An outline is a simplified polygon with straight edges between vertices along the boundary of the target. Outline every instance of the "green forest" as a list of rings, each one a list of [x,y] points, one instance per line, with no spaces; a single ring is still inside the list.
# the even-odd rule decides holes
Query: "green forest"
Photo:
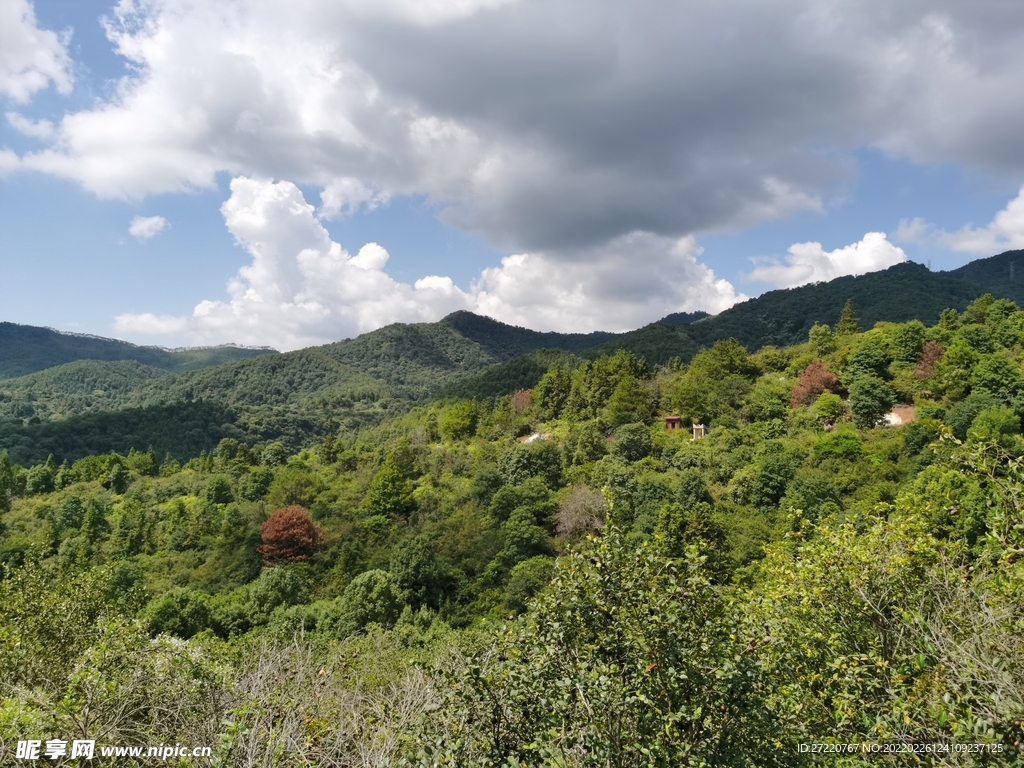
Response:
[[[420,335],[410,354],[404,325],[359,341],[174,375],[131,361],[107,368],[83,361],[3,382],[9,409],[32,391],[60,420],[11,414],[0,463],[0,744],[61,733],[113,743],[210,744],[218,766],[713,766],[1024,765],[1024,312],[1010,299],[986,294],[922,319],[866,321],[855,298],[806,326],[794,343],[754,346],[740,334],[669,348],[661,336],[714,321],[648,329],[643,347],[601,348],[610,339],[582,337],[569,349],[462,316]],[[847,752],[803,750],[810,744],[858,745]],[[100,398],[119,402],[117,412],[89,412]],[[665,416],[680,417],[682,428],[666,429]]]

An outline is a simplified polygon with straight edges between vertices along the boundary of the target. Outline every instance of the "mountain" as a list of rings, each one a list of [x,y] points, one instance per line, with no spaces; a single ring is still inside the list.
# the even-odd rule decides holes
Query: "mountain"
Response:
[[[88,335],[63,332],[54,329],[0,322],[0,379],[15,378],[78,360],[131,361],[173,372],[187,371],[266,354],[273,354],[277,351],[267,347],[251,348],[230,345],[173,349],[135,345],[127,342]]]
[[[531,387],[555,357],[583,350],[617,337],[610,333],[572,334],[544,333],[506,324],[467,312],[457,312],[435,323],[393,324],[355,338],[287,353],[269,354],[175,374],[127,361],[95,361],[71,363],[0,382],[0,445],[19,462],[42,460],[48,454],[71,459],[102,449],[119,450],[129,440],[148,440],[135,447],[149,447],[186,459],[197,448],[210,450],[225,434],[241,433],[253,439],[280,439],[294,449],[338,426],[356,429],[381,419],[392,407],[437,396],[492,396],[511,383]],[[148,412],[162,425],[172,424],[167,409],[182,403],[216,404],[224,413],[203,410],[179,442],[161,433],[158,440],[143,427]],[[493,372],[478,382],[467,381],[468,389],[445,391],[446,387],[526,354],[527,358],[501,372]],[[99,403],[108,410],[109,419],[96,411]],[[548,347],[560,350],[552,355],[538,352]]]
[[[999,298],[1008,298],[1020,304],[1024,304],[1024,250],[1013,250],[991,257],[975,260],[957,269],[942,273],[968,282]]]
[[[911,262],[869,274],[765,293],[714,316],[679,312],[629,333],[546,334],[461,311],[433,323],[393,324],[355,338],[283,354],[233,347],[169,350],[0,322],[0,405],[0,449],[17,447],[18,460],[38,459],[44,449],[72,459],[87,446],[74,436],[85,430],[90,453],[107,442],[112,448],[153,433],[141,428],[149,413],[162,425],[171,424],[167,409],[182,403],[214,403],[221,411],[204,411],[190,422],[189,436],[161,435],[158,444],[176,456],[184,456],[197,447],[210,448],[225,434],[243,433],[254,439],[280,439],[294,449],[332,428],[357,429],[380,420],[392,408],[433,398],[490,397],[533,386],[547,368],[556,362],[566,365],[626,348],[656,366],[677,357],[685,361],[719,339],[735,338],[752,352],[766,345],[786,346],[803,342],[815,322],[834,324],[847,300],[852,301],[862,329],[881,321],[902,322],[915,318],[932,325],[945,308],[961,309],[985,292],[1024,303],[1024,276],[1016,280],[1017,263],[1024,271],[1024,251],[1012,251],[941,273]]]

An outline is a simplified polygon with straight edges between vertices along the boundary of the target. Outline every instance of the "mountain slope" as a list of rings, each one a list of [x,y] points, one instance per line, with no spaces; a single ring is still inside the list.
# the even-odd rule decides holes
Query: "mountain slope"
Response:
[[[231,345],[175,349],[141,346],[122,341],[87,335],[62,332],[47,328],[0,322],[0,379],[19,377],[78,360],[133,361],[174,372],[192,370],[259,355],[274,354],[275,350],[268,348],[245,348]]]
[[[708,346],[718,339],[733,337],[752,351],[769,344],[781,346],[803,342],[814,323],[835,324],[847,300],[851,300],[862,328],[869,328],[879,321],[904,322],[916,318],[927,324],[934,324],[943,310],[950,307],[961,309],[988,289],[946,273],[933,273],[921,264],[906,262],[881,271],[858,276],[841,277],[828,282],[772,291],[734,306],[717,315],[679,328],[701,346]]]
[[[987,258],[975,260],[957,269],[942,273],[971,283],[999,298],[1008,298],[1024,306],[1024,250],[1013,250]]]
[[[80,360],[16,378],[0,379],[0,419],[28,419],[34,417],[44,420],[95,411],[115,410],[125,405],[135,390],[152,381],[170,375],[166,370],[143,364],[133,360],[111,361]]]

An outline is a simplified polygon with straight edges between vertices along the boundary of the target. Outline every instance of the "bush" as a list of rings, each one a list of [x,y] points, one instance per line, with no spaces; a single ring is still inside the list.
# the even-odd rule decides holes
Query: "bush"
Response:
[[[152,601],[143,614],[148,621],[150,629],[155,634],[164,633],[187,639],[210,626],[210,618],[209,599],[206,595],[187,588],[176,587],[171,589]]]

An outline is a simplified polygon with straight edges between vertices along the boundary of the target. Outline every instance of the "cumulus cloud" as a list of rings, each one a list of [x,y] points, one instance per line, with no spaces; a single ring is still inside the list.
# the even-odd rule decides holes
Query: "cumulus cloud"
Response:
[[[136,238],[143,241],[150,239],[158,234],[170,226],[168,221],[163,216],[153,216],[149,217],[135,216],[130,223],[129,228],[129,233]]]
[[[70,92],[73,80],[70,70],[70,61],[66,49],[66,41],[54,32],[38,28],[33,8],[29,0],[0,0],[0,95],[4,95],[17,102],[27,102],[33,94],[52,83],[61,94]]]
[[[999,211],[987,226],[979,228],[967,226],[955,232],[939,232],[934,235],[938,243],[952,250],[986,256],[993,255],[1008,250],[1024,248],[1024,186],[1019,193],[1003,210]]]
[[[500,266],[485,269],[473,287],[474,310],[509,323],[545,330],[588,332],[597,329],[616,331],[630,330],[674,312],[701,309],[715,314],[748,297],[736,293],[728,281],[716,278],[712,270],[697,260],[702,251],[691,236],[673,239],[635,231],[584,253],[550,252],[525,253],[505,257]]]
[[[820,207],[851,171],[831,152],[870,144],[922,161],[964,162],[1005,173],[1024,173],[1018,138],[1024,121],[1024,101],[1007,97],[1024,77],[1024,5],[997,0],[830,3],[802,0],[763,4],[734,0],[700,4],[642,0],[626,5],[610,0],[429,0],[322,0],[203,3],[193,0],[120,0],[109,22],[109,38],[134,66],[111,97],[63,118],[52,147],[24,156],[22,166],[74,179],[101,196],[130,198],[212,185],[218,172],[287,179],[324,188],[323,216],[334,216],[392,195],[417,194],[444,205],[443,219],[508,251],[551,252],[588,246],[601,247],[636,230],[674,239],[701,231],[728,229]]]
[[[1021,187],[1017,196],[1008,202],[1005,208],[998,212],[987,226],[979,227],[966,225],[959,230],[952,232],[941,230],[919,217],[901,220],[895,234],[897,241],[940,246],[954,251],[989,257],[1008,250],[1024,248],[1024,187]]]
[[[888,241],[886,234],[879,232],[869,232],[857,243],[826,252],[819,241],[791,244],[783,263],[776,260],[765,260],[747,275],[749,279],[772,284],[775,288],[790,288],[814,282],[827,281],[846,275],[858,275],[887,268],[907,260],[904,251]]]
[[[120,315],[114,322],[117,332],[131,336],[173,337],[195,343],[241,342],[289,349],[341,339],[394,322],[433,321],[462,308],[531,327],[566,331],[627,330],[675,311],[699,309],[720,310],[744,298],[697,260],[700,250],[691,237],[674,240],[644,233],[626,235],[595,251],[571,253],[524,253],[503,258],[501,265],[484,270],[468,291],[461,290],[449,277],[430,275],[409,284],[393,280],[386,271],[389,254],[378,243],[368,243],[353,256],[331,239],[297,185],[238,176],[231,184],[232,195],[221,208],[228,229],[252,260],[227,284],[228,300],[202,300],[189,316],[159,316],[149,313]]]

